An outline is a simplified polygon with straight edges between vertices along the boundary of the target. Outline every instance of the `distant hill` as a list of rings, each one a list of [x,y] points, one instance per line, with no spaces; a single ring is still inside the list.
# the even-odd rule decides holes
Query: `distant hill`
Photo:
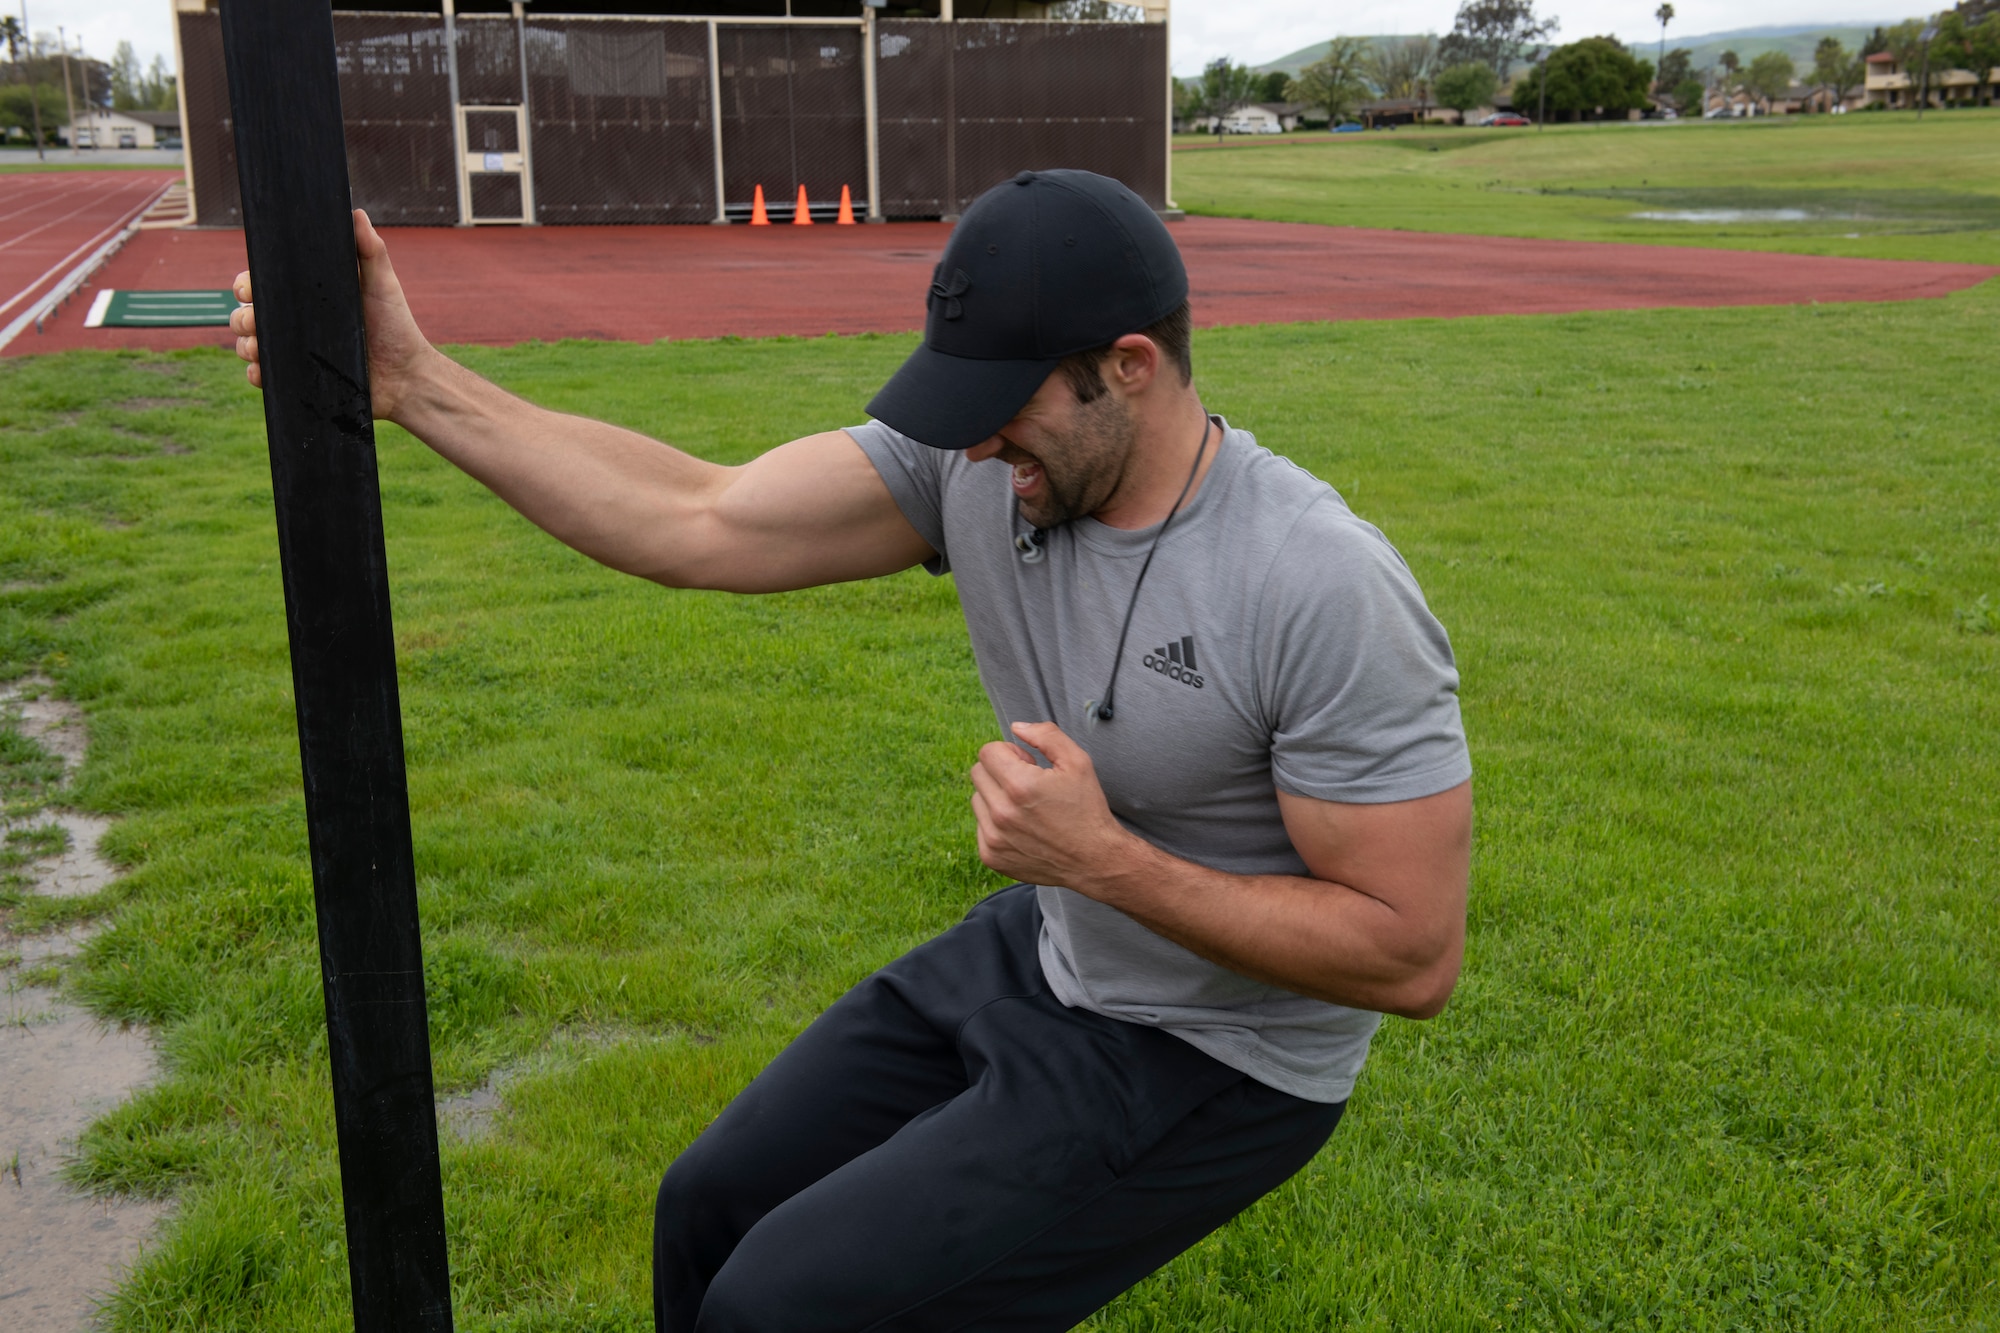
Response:
[[[1878,23],[1834,24],[1754,27],[1692,36],[1677,36],[1669,26],[1666,49],[1684,48],[1690,50],[1692,66],[1698,70],[1714,66],[1723,50],[1734,50],[1746,67],[1755,56],[1769,50],[1783,50],[1803,72],[1811,69],[1814,48],[1823,37],[1834,36],[1851,51],[1858,51]],[[1650,39],[1627,37],[1628,47],[1637,55],[1650,61],[1660,56],[1657,30]],[[1891,27],[1901,19],[1883,19],[1878,26]]]
[[[1814,48],[1820,39],[1831,34],[1852,50],[1858,50],[1877,23],[1847,24],[1819,24],[1764,26],[1689,36],[1678,35],[1669,27],[1667,49],[1686,48],[1691,52],[1693,66],[1698,70],[1713,66],[1723,50],[1734,50],[1745,65],[1764,50],[1784,50],[1802,70],[1811,68]],[[1293,76],[1325,54],[1330,42],[1321,41],[1252,67],[1258,74],[1281,70]],[[1651,38],[1626,37],[1627,46],[1637,55],[1650,61],[1658,58],[1659,50],[1657,30]],[[1401,40],[1402,34],[1364,35],[1359,39],[1372,45]],[[1882,19],[1879,26],[1890,27],[1901,19]],[[1568,41],[1586,34],[1566,35]]]
[[[1322,58],[1330,47],[1330,41],[1321,41],[1295,51],[1266,63],[1253,66],[1253,70],[1258,73],[1281,71],[1296,77],[1303,68]],[[1365,35],[1358,39],[1373,46],[1402,39],[1404,35],[1388,34],[1384,35]]]

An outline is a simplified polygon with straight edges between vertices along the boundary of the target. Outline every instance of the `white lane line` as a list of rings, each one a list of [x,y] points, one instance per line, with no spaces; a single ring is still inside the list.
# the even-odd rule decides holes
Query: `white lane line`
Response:
[[[39,329],[40,321],[116,252],[137,231],[140,217],[167,189],[164,185],[124,216],[120,223],[113,225],[119,230],[61,278],[49,294],[20,314],[0,332],[0,352],[4,350],[31,322]]]
[[[111,224],[64,256],[5,302],[0,304],[0,314],[32,296],[47,280],[54,276],[72,261],[103,241],[106,236],[124,224],[122,219]]]
[[[59,223],[106,202],[118,192],[114,191],[103,196],[93,198],[88,202],[52,220],[0,243],[0,252],[17,245]],[[155,198],[165,190],[159,189],[148,199]]]
[[[25,205],[0,214],[0,222],[36,212],[53,202],[58,202],[68,195],[73,197],[81,191],[79,186],[59,184],[51,188],[46,188],[35,194],[16,196]],[[97,187],[97,197],[105,197],[124,185],[125,181],[86,181],[86,187]]]
[[[114,294],[112,289],[107,288],[99,290],[86,317],[84,327],[89,328],[101,327]]]

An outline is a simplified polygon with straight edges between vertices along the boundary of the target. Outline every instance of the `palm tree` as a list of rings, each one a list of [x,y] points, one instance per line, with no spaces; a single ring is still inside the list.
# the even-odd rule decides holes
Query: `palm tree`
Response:
[[[1664,62],[1664,54],[1667,26],[1675,16],[1675,11],[1672,3],[1662,3],[1655,12],[1654,16],[1661,26],[1661,32],[1659,60],[1656,64],[1656,74]]]

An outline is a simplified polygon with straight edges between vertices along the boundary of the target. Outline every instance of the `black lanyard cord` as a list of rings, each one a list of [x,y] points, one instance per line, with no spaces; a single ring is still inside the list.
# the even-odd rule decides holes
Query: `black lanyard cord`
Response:
[[[1143,582],[1169,526],[1187,498],[1203,460],[1214,424],[1212,417],[1205,419],[1203,438],[1182,490],[1163,522],[1142,564],[1129,599],[1114,657],[1111,673],[1101,700],[1088,702],[1085,709],[1086,717],[1093,723],[1109,722],[1114,717],[1113,696],[1118,671]]]

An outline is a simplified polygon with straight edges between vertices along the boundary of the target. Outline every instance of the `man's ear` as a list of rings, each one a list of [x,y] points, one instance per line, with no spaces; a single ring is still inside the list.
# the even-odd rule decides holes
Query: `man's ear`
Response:
[[[1102,372],[1108,385],[1122,389],[1127,394],[1138,393],[1149,387],[1159,373],[1164,363],[1164,356],[1157,343],[1145,335],[1135,333],[1123,336],[1114,341],[1110,355],[1103,361]]]

